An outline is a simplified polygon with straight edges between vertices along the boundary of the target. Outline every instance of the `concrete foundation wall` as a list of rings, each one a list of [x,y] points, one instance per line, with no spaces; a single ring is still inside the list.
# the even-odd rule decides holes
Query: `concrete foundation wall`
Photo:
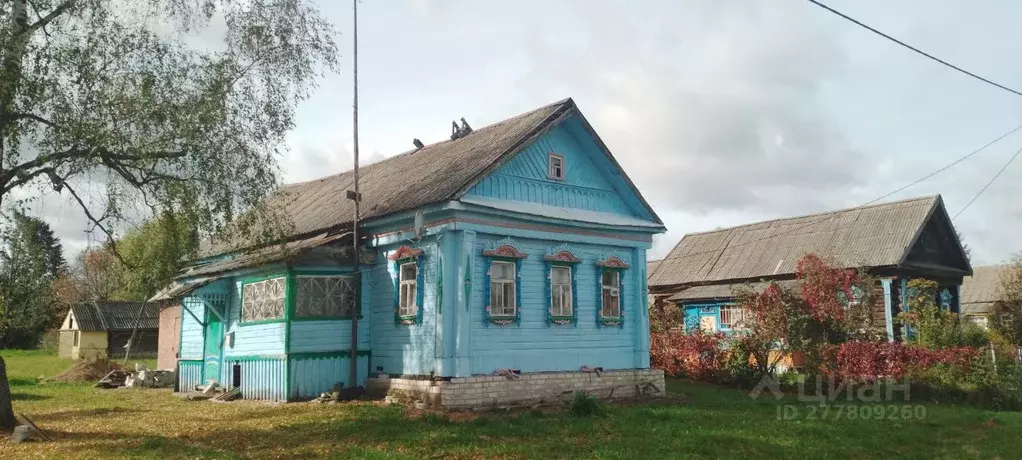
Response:
[[[475,376],[439,381],[379,377],[367,379],[366,389],[370,394],[383,395],[390,393],[404,393],[434,406],[455,409],[481,408],[507,406],[527,406],[568,401],[574,391],[586,391],[604,400],[629,399],[639,396],[656,397],[665,395],[664,371],[655,369],[636,369],[607,371],[601,374],[577,372],[547,372],[522,374],[518,379],[509,379],[504,376]]]

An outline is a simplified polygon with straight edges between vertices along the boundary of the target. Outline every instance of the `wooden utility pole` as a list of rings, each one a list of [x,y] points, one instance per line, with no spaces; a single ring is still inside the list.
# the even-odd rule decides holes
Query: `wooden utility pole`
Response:
[[[357,30],[357,6],[358,0],[353,0],[353,160],[354,166],[353,170],[354,190],[347,195],[354,201],[354,214],[352,228],[352,238],[355,272],[353,287],[353,309],[351,323],[350,363],[349,372],[349,386],[354,389],[357,385],[358,367],[358,329],[359,315],[361,308],[361,297],[360,293],[361,283],[361,269],[359,249],[359,228],[361,195],[359,189],[359,149],[358,126],[358,72],[357,53],[358,49]]]

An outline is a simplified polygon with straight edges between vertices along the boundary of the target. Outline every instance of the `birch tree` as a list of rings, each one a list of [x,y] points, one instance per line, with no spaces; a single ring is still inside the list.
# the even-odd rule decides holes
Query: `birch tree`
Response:
[[[333,29],[310,0],[0,0],[0,207],[10,203],[13,198],[45,189],[65,197],[84,211],[89,228],[113,242],[119,221],[137,212],[188,212],[205,236],[219,234],[239,212],[252,208],[278,183],[277,160],[286,147],[284,136],[295,124],[295,107],[309,96],[320,74],[337,69],[337,54]],[[4,405],[0,400],[0,425],[5,424]]]

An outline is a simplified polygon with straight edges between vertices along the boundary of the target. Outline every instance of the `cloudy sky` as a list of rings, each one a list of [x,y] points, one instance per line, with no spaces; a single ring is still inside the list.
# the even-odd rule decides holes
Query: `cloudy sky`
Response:
[[[363,156],[377,160],[409,149],[414,136],[431,143],[447,137],[450,120],[464,116],[474,126],[482,126],[568,96],[573,98],[666,224],[670,232],[656,239],[651,258],[661,258],[683,234],[771,218],[853,206],[875,199],[937,169],[1022,124],[1022,98],[942,67],[801,0],[567,1],[377,0],[360,3],[360,144]],[[1022,30],[1016,25],[1022,6],[1012,1],[828,0],[828,4],[909,43],[1009,87],[1022,88]],[[291,151],[282,161],[286,182],[301,181],[351,167],[351,24],[350,1],[322,1],[324,12],[338,27],[344,68],[323,80],[313,99],[301,106],[299,126],[290,138]],[[1022,201],[1022,159],[1013,165],[955,223],[972,249],[975,264],[996,263],[1021,250]],[[954,216],[1022,145],[1021,131],[967,161],[888,199],[940,193]],[[71,249],[85,245],[84,224],[60,197],[50,196],[41,205]]]

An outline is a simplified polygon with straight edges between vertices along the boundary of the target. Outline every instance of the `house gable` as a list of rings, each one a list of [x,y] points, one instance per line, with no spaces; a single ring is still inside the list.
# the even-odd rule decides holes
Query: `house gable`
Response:
[[[515,154],[507,158],[500,166],[468,190],[466,196],[534,203],[549,206],[620,215],[655,222],[659,221],[645,206],[643,201],[624,174],[589,128],[583,117],[577,111]],[[563,159],[564,177],[560,179],[550,177],[549,164],[551,153]]]
[[[929,217],[920,229],[917,237],[906,253],[903,264],[907,266],[932,269],[946,270],[960,275],[972,273],[971,266],[954,229],[950,219],[945,210],[942,203],[938,201]]]

